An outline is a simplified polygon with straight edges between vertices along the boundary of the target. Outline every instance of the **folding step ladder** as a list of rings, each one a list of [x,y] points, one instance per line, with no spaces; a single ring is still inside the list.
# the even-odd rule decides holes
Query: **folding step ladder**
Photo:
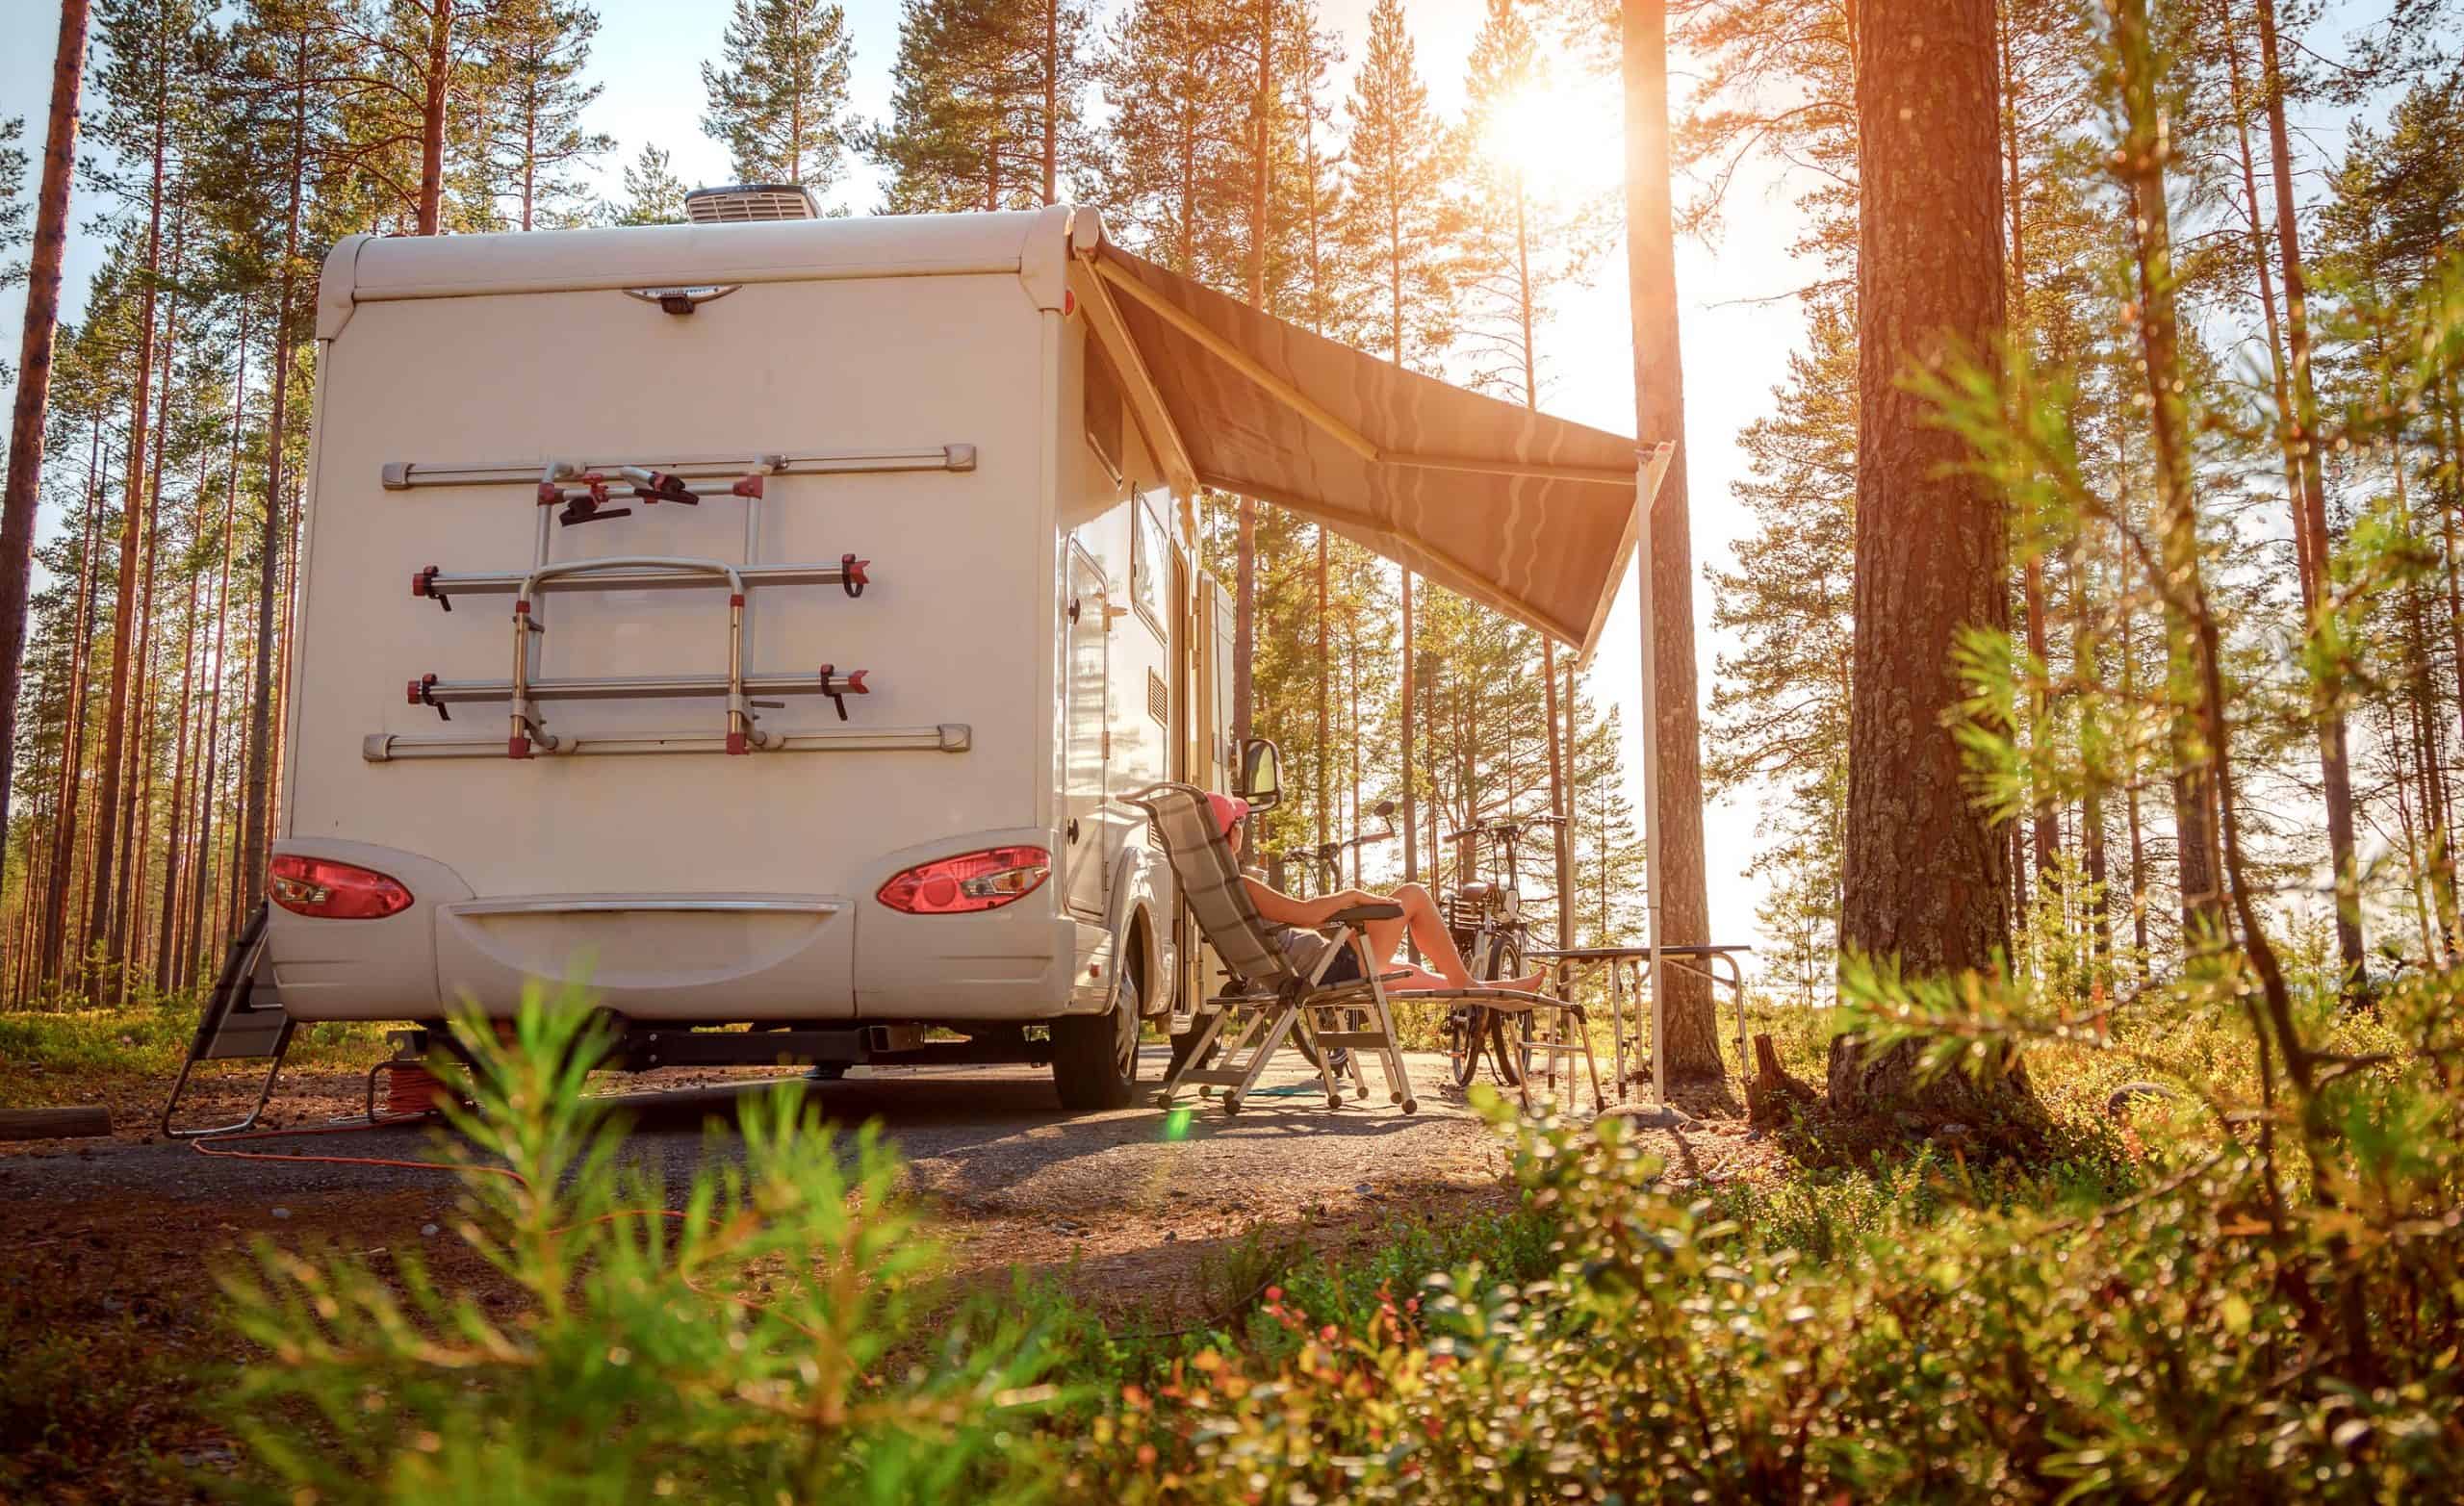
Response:
[[[809,672],[749,672],[749,598],[755,590],[837,586],[851,600],[864,595],[870,563],[849,551],[831,563],[758,565],[767,479],[776,475],[974,469],[973,446],[953,445],[919,450],[780,453],[655,461],[554,459],[544,465],[396,462],[382,468],[386,489],[529,484],[538,510],[533,557],[524,571],[450,572],[432,564],[412,572],[411,595],[451,613],[456,596],[512,596],[513,651],[510,675],[502,679],[447,679],[431,672],[406,681],[407,702],[450,722],[452,706],[489,702],[508,706],[503,756],[518,759],[586,753],[719,751],[729,754],[813,747],[817,737],[776,734],[758,727],[758,710],[779,707],[786,696],[818,695],[830,699],[841,722],[849,720],[846,697],[869,693],[865,670],[842,671],[828,662]],[[728,615],[728,653],[725,673],[553,677],[539,674],[547,597],[574,591],[725,590]],[[633,507],[611,505],[621,498],[652,505],[700,506],[706,499],[741,498],[745,507],[742,563],[690,556],[626,554],[555,561],[552,542],[564,528],[631,516]],[[581,738],[551,730],[542,705],[551,702],[712,699],[724,703],[724,731],[716,737],[684,733]],[[376,762],[406,755],[470,755],[486,750],[457,738],[407,739],[378,734],[368,739],[364,754]],[[938,727],[850,736],[845,746],[964,749],[965,727]]]
[[[270,1097],[295,1026],[281,1003],[267,950],[268,909],[261,903],[229,948],[180,1072],[162,1114],[161,1129],[167,1138],[199,1138],[243,1132],[255,1125]],[[199,1128],[179,1128],[173,1120],[196,1064],[205,1060],[265,1059],[269,1064],[252,1106],[244,1118],[228,1124]]]

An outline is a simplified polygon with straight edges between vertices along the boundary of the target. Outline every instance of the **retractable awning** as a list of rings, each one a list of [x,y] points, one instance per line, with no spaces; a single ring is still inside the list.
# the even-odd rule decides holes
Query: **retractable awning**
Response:
[[[1176,485],[1198,483],[1277,504],[1589,654],[1636,545],[1636,484],[1656,492],[1671,450],[1541,414],[1420,375],[1272,317],[1105,242],[1096,217],[1081,209],[1071,224],[1089,315],[1121,371],[1142,429]]]

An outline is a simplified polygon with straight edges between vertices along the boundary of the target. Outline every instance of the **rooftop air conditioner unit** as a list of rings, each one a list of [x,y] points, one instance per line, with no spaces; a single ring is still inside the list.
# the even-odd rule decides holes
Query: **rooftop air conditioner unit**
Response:
[[[697,189],[686,193],[683,206],[690,224],[738,223],[818,218],[818,206],[808,188],[791,184],[757,184]]]

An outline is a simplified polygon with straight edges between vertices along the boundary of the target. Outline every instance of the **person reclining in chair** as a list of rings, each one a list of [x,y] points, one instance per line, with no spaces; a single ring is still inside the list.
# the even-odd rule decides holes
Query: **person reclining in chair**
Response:
[[[1405,883],[1385,894],[1354,888],[1314,899],[1296,899],[1245,874],[1245,888],[1260,918],[1269,924],[1313,932],[1342,910],[1363,904],[1393,904],[1403,911],[1399,917],[1367,921],[1361,928],[1369,955],[1381,973],[1403,972],[1394,986],[1402,990],[1492,988],[1534,992],[1547,976],[1541,972],[1511,980],[1483,981],[1473,979],[1428,890],[1417,882]],[[1236,859],[1243,852],[1247,803],[1233,797],[1210,793],[1208,802]],[[1435,971],[1394,960],[1406,933],[1416,941]],[[1357,975],[1350,952],[1331,962],[1322,982],[1344,982]]]

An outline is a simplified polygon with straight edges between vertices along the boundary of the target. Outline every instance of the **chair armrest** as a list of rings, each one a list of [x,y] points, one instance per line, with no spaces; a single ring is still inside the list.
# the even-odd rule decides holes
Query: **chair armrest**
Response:
[[[1356,926],[1370,921],[1399,918],[1404,913],[1400,905],[1385,902],[1372,902],[1349,906],[1325,917],[1325,926]]]

